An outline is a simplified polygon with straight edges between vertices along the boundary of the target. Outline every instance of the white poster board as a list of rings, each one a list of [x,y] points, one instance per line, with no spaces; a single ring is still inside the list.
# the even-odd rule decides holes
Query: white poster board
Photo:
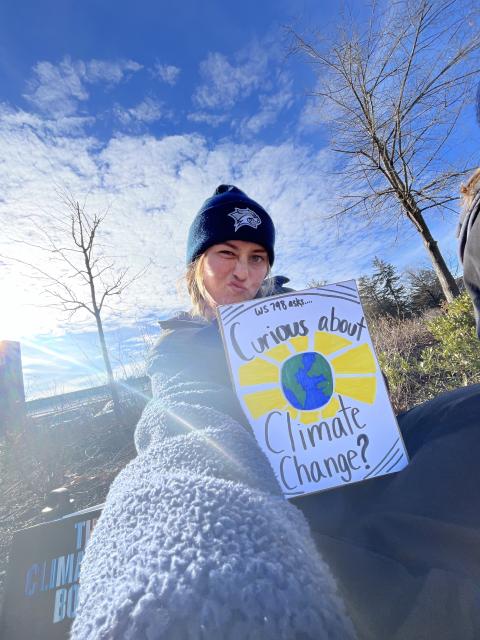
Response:
[[[371,341],[355,282],[353,280],[311,289],[219,307],[218,316],[235,391],[260,446],[269,459],[285,496],[292,497],[361,481],[401,470],[408,464],[408,458]]]

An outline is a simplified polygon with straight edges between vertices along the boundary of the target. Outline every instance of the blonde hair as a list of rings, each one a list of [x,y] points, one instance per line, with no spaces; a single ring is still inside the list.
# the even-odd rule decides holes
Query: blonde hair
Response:
[[[467,182],[461,186],[462,204],[465,209],[469,209],[476,195],[480,190],[480,168],[478,168],[471,176]]]
[[[192,262],[187,268],[185,275],[187,290],[191,300],[192,308],[190,312],[192,316],[210,319],[212,315],[212,309],[211,305],[208,301],[209,295],[205,287],[203,279],[203,267],[205,252]],[[266,297],[274,294],[275,285],[273,279],[269,278],[270,272],[270,265],[267,273],[256,297]]]
[[[208,294],[205,288],[203,280],[203,265],[205,254],[202,254],[188,265],[185,277],[188,292],[192,304],[191,315],[206,318],[209,316],[208,312],[211,307],[207,301],[207,296]]]

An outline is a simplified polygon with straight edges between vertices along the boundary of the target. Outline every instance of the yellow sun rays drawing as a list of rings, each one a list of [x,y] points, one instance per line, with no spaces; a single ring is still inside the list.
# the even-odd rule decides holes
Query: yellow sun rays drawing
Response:
[[[328,332],[317,331],[311,338],[307,336],[293,338],[273,348],[238,369],[239,386],[245,388],[243,399],[252,417],[256,419],[273,410],[289,411],[291,417],[304,424],[311,424],[319,420],[334,417],[340,408],[338,394],[370,405],[374,402],[376,395],[376,379],[377,365],[371,349],[366,343],[356,346],[348,339]],[[261,389],[255,390],[255,386],[261,386]],[[264,387],[272,384],[272,388]]]

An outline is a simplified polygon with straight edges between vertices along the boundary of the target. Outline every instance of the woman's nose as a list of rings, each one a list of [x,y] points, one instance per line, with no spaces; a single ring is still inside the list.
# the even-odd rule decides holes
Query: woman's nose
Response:
[[[238,279],[243,280],[247,278],[248,274],[248,266],[247,261],[242,259],[243,258],[238,258],[236,261],[234,270],[234,274]]]

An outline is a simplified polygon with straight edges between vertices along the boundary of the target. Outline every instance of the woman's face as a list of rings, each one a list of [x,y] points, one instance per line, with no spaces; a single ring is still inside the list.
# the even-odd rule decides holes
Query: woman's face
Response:
[[[207,301],[212,309],[218,305],[236,303],[254,298],[260,288],[269,268],[268,254],[262,246],[251,242],[236,240],[232,240],[224,243],[214,245],[205,252],[203,264],[203,283],[208,295]]]

